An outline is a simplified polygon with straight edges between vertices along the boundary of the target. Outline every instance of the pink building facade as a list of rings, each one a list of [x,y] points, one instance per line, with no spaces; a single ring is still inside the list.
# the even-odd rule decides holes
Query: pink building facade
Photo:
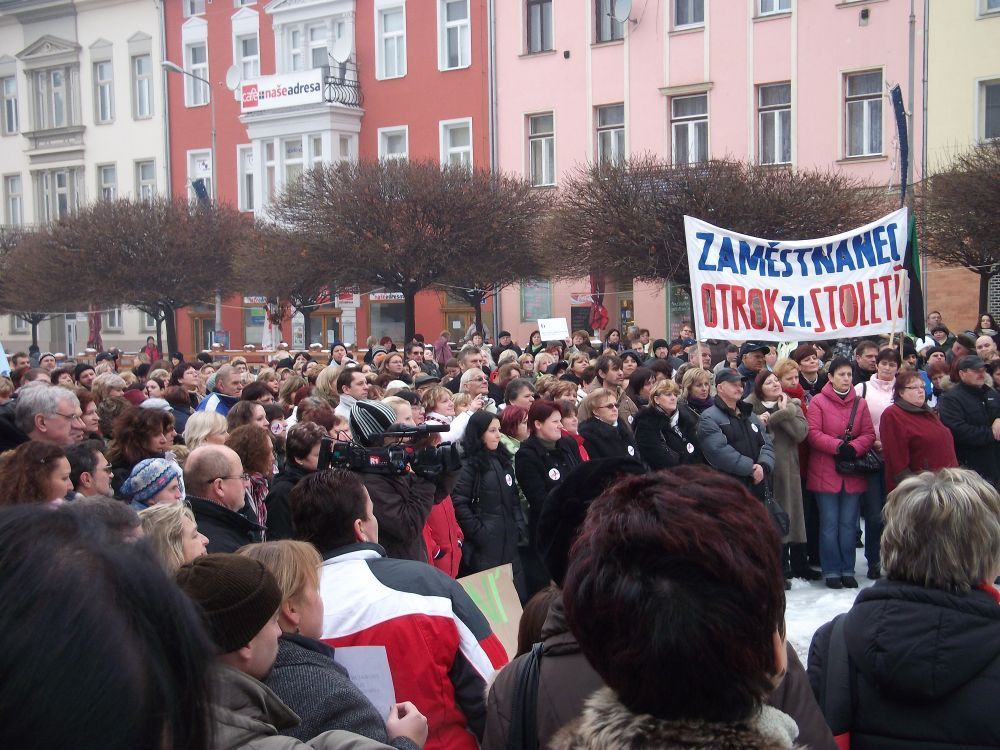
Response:
[[[593,161],[649,153],[677,163],[729,157],[794,169],[811,168],[838,170],[888,186],[899,183],[898,138],[887,91],[898,82],[908,97],[909,0],[860,0],[823,3],[798,0],[658,0],[635,2],[628,20],[619,23],[611,15],[613,0],[573,0],[523,0],[496,4],[498,169],[524,175],[540,188],[558,190],[572,171]],[[589,280],[571,282],[543,281],[503,291],[499,305],[502,326],[524,342],[539,317],[566,317],[574,328],[587,317]],[[604,301],[614,328],[634,322],[657,335],[675,336],[689,309],[687,290],[674,284],[642,284],[610,279]],[[922,3],[915,3],[916,84],[914,94],[913,147],[919,155],[923,137],[921,130]]]

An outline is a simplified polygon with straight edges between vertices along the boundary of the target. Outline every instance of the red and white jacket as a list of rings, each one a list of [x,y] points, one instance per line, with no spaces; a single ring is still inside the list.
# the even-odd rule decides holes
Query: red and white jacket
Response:
[[[382,645],[386,650],[397,701],[412,701],[428,719],[429,735],[423,750],[476,750],[485,725],[485,688],[493,673],[509,661],[504,648],[487,621],[460,584],[436,568],[422,562],[387,558],[379,544],[357,543],[325,553],[321,574],[320,592],[325,607],[322,641],[334,647]]]

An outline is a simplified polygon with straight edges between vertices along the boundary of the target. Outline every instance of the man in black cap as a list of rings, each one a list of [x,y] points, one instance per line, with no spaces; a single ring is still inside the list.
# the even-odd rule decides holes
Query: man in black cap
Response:
[[[952,431],[956,454],[961,465],[976,471],[995,486],[1000,478],[1000,396],[995,389],[986,384],[986,364],[978,355],[967,355],[958,360],[957,367],[959,382],[941,396],[938,407],[942,422]]]
[[[343,730],[325,732],[305,743],[278,734],[299,725],[300,718],[263,681],[271,670],[278,653],[278,640],[282,632],[278,624],[278,613],[283,594],[273,574],[259,561],[235,554],[219,553],[198,558],[180,568],[176,575],[177,584],[197,606],[210,637],[218,651],[213,673],[214,683],[212,713],[214,747],[309,748],[386,748],[390,747]]]
[[[752,406],[741,399],[744,389],[744,377],[738,370],[723,368],[715,375],[716,393],[713,405],[704,411],[699,418],[697,434],[706,461],[715,469],[731,475],[742,481],[753,494],[763,501],[767,485],[774,466],[774,452],[772,440],[767,434],[765,426],[753,412]]]
[[[496,344],[491,349],[493,361],[498,362],[501,353],[506,350],[513,350],[519,357],[523,352],[517,345],[513,343],[510,331],[500,331]]]
[[[747,341],[740,348],[739,355],[740,363],[737,369],[739,373],[745,380],[741,398],[746,398],[753,389],[755,378],[765,366],[765,356],[769,351],[769,346],[759,342]]]

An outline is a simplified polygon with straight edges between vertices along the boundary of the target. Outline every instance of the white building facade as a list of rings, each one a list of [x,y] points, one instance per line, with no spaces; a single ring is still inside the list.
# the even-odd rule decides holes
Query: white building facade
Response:
[[[97,199],[148,198],[166,191],[169,177],[165,135],[167,115],[163,93],[161,1],[153,0],[0,0],[0,89],[4,116],[0,125],[0,175],[3,192],[2,225],[32,227],[54,221]],[[150,319],[138,310],[107,305],[102,314],[103,346],[136,350],[155,329]],[[54,316],[39,326],[39,347],[73,356],[83,351],[89,336],[86,314]],[[30,325],[13,315],[0,316],[0,338],[8,352],[27,348],[31,341]]]

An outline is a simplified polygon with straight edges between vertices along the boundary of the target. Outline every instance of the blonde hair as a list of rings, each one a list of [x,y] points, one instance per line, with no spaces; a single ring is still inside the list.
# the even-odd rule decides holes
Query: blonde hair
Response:
[[[0,376],[0,396],[10,396],[13,392],[14,388],[13,383],[10,378],[4,376]]]
[[[680,387],[672,380],[666,380],[660,380],[655,382],[650,392],[649,397],[650,402],[660,395],[680,395]]]
[[[497,362],[498,367],[508,363],[514,363],[518,361],[518,356],[515,350],[511,349],[506,349],[500,353]]]
[[[695,385],[702,381],[711,384],[711,376],[708,370],[697,367],[692,367],[685,371],[681,383],[681,389],[685,397],[690,395],[690,389]]]
[[[780,358],[775,364],[772,370],[773,374],[780,380],[785,377],[788,373],[794,371],[798,372],[800,369],[799,364],[790,358]]]
[[[552,375],[542,374],[535,380],[534,384],[537,396],[541,398],[549,398],[551,386],[557,381],[557,378]]]
[[[381,399],[381,403],[382,403],[390,407],[395,412],[397,419],[400,417],[400,409],[404,406],[411,406],[409,402],[399,397],[390,395]]]
[[[186,518],[196,525],[196,520],[190,508],[184,503],[159,503],[139,512],[139,517],[146,542],[169,575],[174,575],[181,566],[186,562],[183,557],[183,520]]]
[[[885,524],[881,544],[882,563],[889,578],[959,594],[965,593],[985,582],[991,583],[1000,571],[1000,494],[975,471],[949,468],[936,473],[926,472],[905,479],[888,495],[884,509]]]
[[[463,392],[457,394],[453,394],[453,403],[455,407],[456,415],[468,408],[472,398],[470,394]]]
[[[568,364],[571,370],[573,365],[578,361],[583,361],[587,367],[590,365],[590,357],[586,354],[582,352],[578,351],[570,355],[567,359]]]
[[[121,379],[126,383],[126,387],[131,386],[138,382],[138,378],[133,371],[125,371],[120,374]]]
[[[544,374],[544,370],[557,361],[556,357],[546,351],[541,351],[535,355],[534,360],[535,370],[539,375]],[[541,362],[545,362],[544,366]]]
[[[308,588],[319,588],[319,569],[322,564],[322,558],[314,546],[305,542],[286,539],[248,545],[238,549],[237,553],[260,563],[271,572],[275,578],[282,593],[282,603],[298,597]]]
[[[208,437],[215,434],[221,434],[228,431],[227,418],[214,411],[196,412],[189,417],[186,423],[183,436],[185,444],[190,452],[203,445]]]
[[[170,377],[170,373],[164,369],[160,368],[152,371],[147,374],[147,379],[158,379],[166,383]]]
[[[335,405],[339,404],[339,396],[336,391],[336,382],[342,367],[337,365],[329,365],[324,368],[317,377],[313,395],[321,397]]]
[[[556,380],[545,387],[545,395],[552,400],[555,401],[562,399],[571,399],[575,402],[577,396],[578,388],[577,384],[570,381],[562,380]]]
[[[264,367],[256,374],[256,381],[266,383],[272,380],[278,380],[278,375],[274,369],[269,367]]]
[[[95,365],[95,375],[99,375],[107,373],[114,372],[113,366],[107,360],[103,360]]]
[[[590,392],[584,399],[579,409],[589,415],[594,415],[596,410],[595,406],[597,402],[606,399],[610,399],[613,403],[617,404],[618,398],[614,391],[606,388],[597,388]]]
[[[107,397],[109,390],[116,389],[124,391],[126,387],[126,382],[122,377],[115,373],[105,373],[96,376],[91,385],[91,393],[95,402],[100,403],[103,399]]]
[[[438,403],[446,398],[452,399],[455,396],[448,389],[441,386],[433,386],[425,391],[421,397],[421,401],[424,407],[425,411],[433,411]]]

